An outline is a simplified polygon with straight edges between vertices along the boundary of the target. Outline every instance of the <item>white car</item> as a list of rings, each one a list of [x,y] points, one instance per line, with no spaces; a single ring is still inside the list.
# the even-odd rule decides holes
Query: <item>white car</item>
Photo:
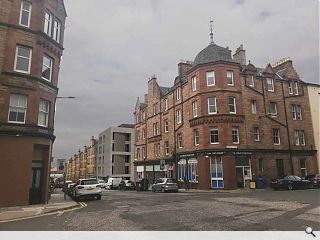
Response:
[[[73,196],[77,202],[80,198],[85,197],[98,198],[96,199],[100,200],[102,195],[101,186],[98,181],[97,179],[91,178],[89,179],[79,179],[76,184],[73,188],[74,190]]]
[[[122,180],[122,178],[118,177],[111,177],[110,179],[109,177],[107,184],[106,183],[106,188],[111,189],[118,189],[119,187],[119,185]]]
[[[98,180],[99,184],[100,184],[101,188],[106,188],[106,182],[103,180]]]

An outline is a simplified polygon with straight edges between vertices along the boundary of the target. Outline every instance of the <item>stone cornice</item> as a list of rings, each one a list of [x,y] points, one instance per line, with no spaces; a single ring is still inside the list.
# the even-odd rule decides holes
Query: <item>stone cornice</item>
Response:
[[[199,117],[189,120],[190,126],[191,127],[192,127],[205,124],[227,123],[243,123],[245,118],[244,115],[223,114],[216,114],[214,115],[208,115]]]

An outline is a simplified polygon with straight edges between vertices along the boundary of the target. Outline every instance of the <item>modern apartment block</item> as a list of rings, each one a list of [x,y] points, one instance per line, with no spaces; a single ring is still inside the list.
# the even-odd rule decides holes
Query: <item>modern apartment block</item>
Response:
[[[318,173],[318,169],[308,94],[308,85],[300,79],[290,59],[284,59],[273,65],[269,64],[262,68],[246,61],[246,55],[242,45],[232,54],[228,48],[216,45],[212,40],[209,45],[197,54],[193,62],[187,61],[178,64],[178,75],[174,80],[173,86],[163,87],[159,85],[155,76],[151,77],[148,82],[148,90],[142,102],[138,99],[135,109],[136,150],[135,171],[135,179],[148,178],[151,182],[160,177],[172,177],[181,181],[185,178],[189,179],[193,188],[204,189],[232,189],[246,187],[249,180],[262,176],[267,183],[273,178],[291,174],[301,176]]]
[[[117,127],[111,127],[100,133],[98,139],[97,165],[96,166],[97,177],[100,179],[107,179],[110,177],[121,177],[125,179],[133,179],[133,165],[134,153],[135,135],[134,124],[122,124]]]
[[[320,85],[318,84],[313,84],[309,83],[307,84],[308,88],[309,100],[310,104],[312,121],[313,125],[313,131],[315,144],[314,147],[317,151],[318,167],[318,173],[320,173],[320,123]]]
[[[1,165],[0,172],[0,189],[1,187],[0,207],[44,203],[48,201],[48,188],[52,146],[55,138],[54,133],[54,119],[60,61],[64,49],[63,43],[66,12],[63,0],[1,0],[0,7],[0,139],[0,161]]]
[[[85,178],[95,178],[96,176],[96,168],[97,144],[97,140],[92,136],[90,140],[90,144],[83,147],[83,150],[79,149],[78,153],[69,159],[67,164],[66,171],[66,180],[71,180],[75,183],[78,179]]]

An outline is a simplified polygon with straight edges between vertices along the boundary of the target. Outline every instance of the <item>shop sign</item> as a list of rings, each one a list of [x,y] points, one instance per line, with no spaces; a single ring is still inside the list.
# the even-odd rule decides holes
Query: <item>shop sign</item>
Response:
[[[241,156],[252,155],[253,153],[254,152],[242,151],[232,151],[231,154],[237,156]]]
[[[219,155],[223,155],[227,152],[223,151],[217,151],[213,152],[205,152],[205,155],[210,156]]]
[[[194,153],[188,153],[186,154],[180,154],[179,156],[180,160],[182,158],[192,158],[196,156],[196,154]]]

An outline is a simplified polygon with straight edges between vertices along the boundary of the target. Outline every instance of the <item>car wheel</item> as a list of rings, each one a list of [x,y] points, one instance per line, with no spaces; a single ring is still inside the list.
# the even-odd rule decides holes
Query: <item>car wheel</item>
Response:
[[[152,192],[155,192],[155,190],[152,186]]]
[[[165,191],[164,187],[163,189],[162,187],[161,192],[164,193]]]
[[[97,198],[97,200],[101,200],[101,195],[98,195]]]
[[[292,184],[288,184],[288,190],[293,190],[293,185]]]

